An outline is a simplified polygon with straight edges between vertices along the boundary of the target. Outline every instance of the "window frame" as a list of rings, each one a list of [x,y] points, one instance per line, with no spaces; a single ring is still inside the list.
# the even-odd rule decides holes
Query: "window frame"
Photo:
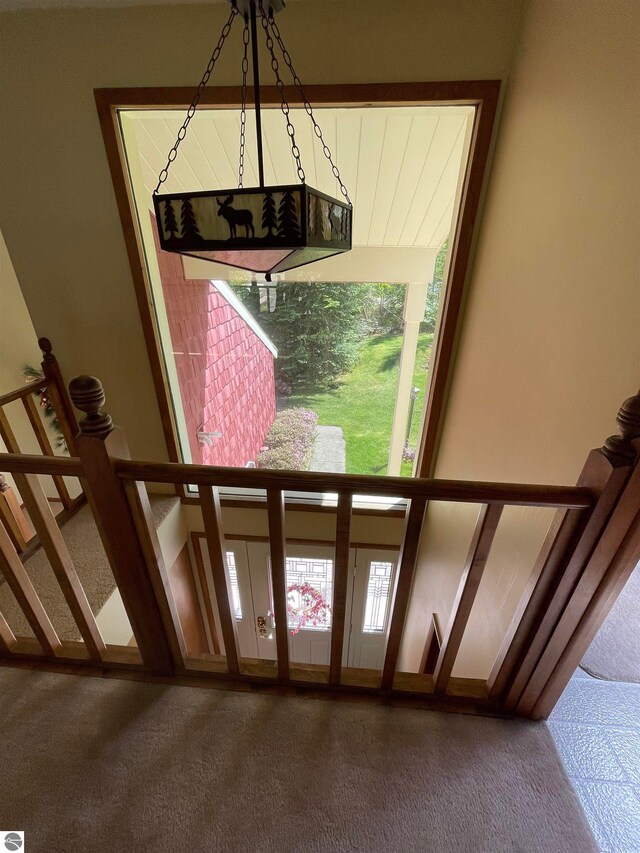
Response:
[[[471,250],[485,179],[501,85],[500,79],[474,81],[310,85],[306,87],[308,99],[317,107],[466,105],[476,107],[476,112],[458,217],[449,252],[448,272],[439,330],[432,355],[431,371],[416,470],[416,477],[433,477],[451,375],[456,343],[460,329]],[[152,88],[94,88],[94,96],[126,246],[169,459],[172,463],[181,461],[177,427],[172,405],[165,361],[155,316],[133,196],[127,174],[126,155],[118,121],[118,110],[134,109],[188,108],[194,91],[191,87],[156,87]],[[241,87],[209,87],[203,91],[200,109],[237,109],[241,104]],[[260,88],[264,107],[280,106],[280,96],[275,86]],[[298,95],[292,94],[291,107],[303,107]],[[186,500],[192,500],[181,486],[176,486],[177,493]]]

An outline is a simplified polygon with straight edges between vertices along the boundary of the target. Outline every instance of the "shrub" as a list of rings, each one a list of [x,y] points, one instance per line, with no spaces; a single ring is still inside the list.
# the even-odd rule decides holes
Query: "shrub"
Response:
[[[315,412],[302,408],[291,408],[278,413],[267,435],[264,446],[258,456],[258,467],[274,469],[308,470],[310,466],[317,429],[318,416]]]

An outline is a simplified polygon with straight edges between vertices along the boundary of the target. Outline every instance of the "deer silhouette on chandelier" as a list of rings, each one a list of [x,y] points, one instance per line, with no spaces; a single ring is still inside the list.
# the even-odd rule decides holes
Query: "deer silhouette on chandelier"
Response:
[[[233,195],[228,195],[222,203],[216,198],[219,209],[218,216],[223,217],[227,222],[230,232],[230,239],[237,238],[237,227],[242,225],[245,229],[245,238],[255,237],[255,232],[253,224],[253,215],[251,211],[247,209],[235,209],[230,205],[233,200]]]

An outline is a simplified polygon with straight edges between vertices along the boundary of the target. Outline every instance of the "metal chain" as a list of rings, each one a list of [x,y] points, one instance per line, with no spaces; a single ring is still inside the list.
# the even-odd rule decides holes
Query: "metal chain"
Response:
[[[209,79],[220,54],[223,45],[230,31],[234,19],[238,12],[234,3],[228,19],[223,28],[217,44],[214,49],[201,81],[196,91],[183,123],[178,133],[176,141],[169,152],[166,165],[159,174],[158,181],[152,195],[157,194],[162,184],[166,181],[171,163],[176,159],[179,146],[186,135],[189,124],[194,115],[205,87]]]
[[[297,173],[301,182],[305,183],[305,173],[301,161],[300,151],[295,140],[295,129],[290,118],[290,108],[285,93],[284,84],[280,76],[279,69],[279,64],[275,54],[274,43],[269,30],[268,18],[265,12],[262,0],[259,0],[259,8],[261,15],[261,21],[266,37],[266,42],[271,58],[271,66],[276,79],[276,85],[280,94],[281,100],[281,109],[285,118],[287,127],[287,132],[290,138],[292,154],[295,161]]]
[[[247,92],[247,77],[249,65],[248,60],[248,47],[250,38],[248,17],[245,17],[243,36],[244,51],[242,63],[242,99],[240,121],[240,145],[238,175],[238,188],[243,189],[244,165],[245,142],[246,132],[246,114]]]
[[[292,76],[295,85],[303,101],[304,107],[313,124],[315,134],[322,144],[324,154],[331,166],[333,174],[339,184],[341,192],[348,203],[352,204],[347,190],[341,178],[339,170],[332,158],[331,152],[323,137],[322,131],[315,118],[312,107],[305,94],[302,83],[294,68],[290,55],[285,46],[278,27],[275,21],[273,12],[270,8],[268,24],[282,52],[283,58]]]

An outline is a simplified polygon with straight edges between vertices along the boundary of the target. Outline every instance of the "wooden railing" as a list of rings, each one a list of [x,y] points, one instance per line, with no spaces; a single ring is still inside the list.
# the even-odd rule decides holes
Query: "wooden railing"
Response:
[[[33,659],[78,665],[79,660],[113,668],[133,667],[174,679],[196,678],[323,691],[372,693],[436,705],[460,705],[544,717],[577,663],[587,637],[603,617],[616,587],[640,558],[640,466],[636,466],[640,432],[640,395],[624,402],[618,420],[621,433],[589,456],[577,485],[568,487],[273,471],[131,461],[123,431],[101,410],[105,398],[99,381],[81,376],[70,383],[72,402],[85,414],[74,442],[78,457],[60,458],[0,454],[0,469],[26,479],[40,473],[81,477],[137,643],[137,649],[104,645],[61,537],[47,527],[48,553],[83,639],[83,643],[60,643],[8,536],[0,536],[0,557],[4,573],[31,626],[37,642],[16,638],[0,616],[0,652],[5,660]],[[386,496],[406,500],[405,522],[383,666],[379,672],[342,666],[354,495]],[[290,661],[287,623],[285,518],[287,491],[337,494],[330,665],[311,667]],[[503,510],[507,506],[555,507],[556,515],[530,576],[530,580],[489,679],[458,679],[452,675]],[[150,510],[146,486],[161,483],[197,485],[226,655],[189,656]],[[433,675],[398,671],[398,662],[429,501],[481,504],[475,528]],[[227,565],[220,490],[238,486],[264,491],[269,537],[277,655],[273,663],[248,660],[240,654]]]
[[[49,435],[34,397],[45,395],[55,414],[62,437],[70,455],[75,452],[75,437],[78,432],[77,420],[49,340],[43,337],[38,342],[43,354],[42,367],[43,376],[0,396],[0,437],[7,451],[12,454],[19,454],[21,449],[15,434],[7,408],[11,403],[21,402],[36,443],[45,457],[56,458]],[[14,492],[3,477],[0,481],[0,521],[18,551],[23,554],[39,542],[42,532],[37,506],[47,500],[36,478],[24,479],[21,472],[16,472],[15,482],[31,523],[27,518]],[[54,468],[50,474],[63,509],[62,523],[86,501],[83,494],[72,498],[63,477]]]

